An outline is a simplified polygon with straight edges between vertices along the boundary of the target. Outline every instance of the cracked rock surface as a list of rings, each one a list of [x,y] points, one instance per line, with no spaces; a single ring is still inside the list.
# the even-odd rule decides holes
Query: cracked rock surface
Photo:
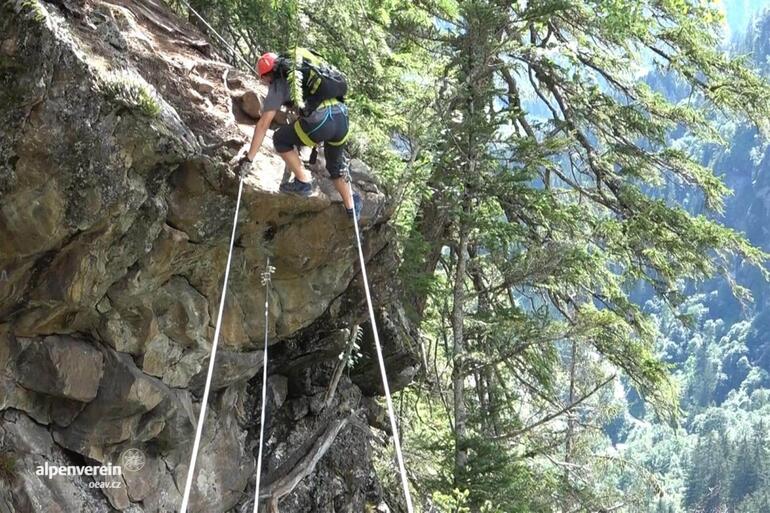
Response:
[[[0,0],[0,463],[11,463],[12,475],[0,478],[0,513],[122,511],[140,513],[179,511],[219,305],[239,180],[229,163],[250,137],[264,92],[252,77],[227,65],[202,34],[154,0],[72,1]],[[277,193],[285,171],[268,139],[243,181],[243,194],[210,399],[189,512],[248,511],[253,498],[263,362],[265,288],[261,281],[268,255],[275,270],[268,290],[270,355],[264,481],[269,490],[281,490],[280,512],[359,512],[381,504],[384,496],[372,466],[370,419],[379,417],[375,398],[382,390],[369,339],[353,229],[325,172],[315,172],[319,191],[307,199]],[[366,164],[353,160],[352,176],[365,204],[362,216],[364,247],[393,388],[405,387],[417,370],[409,329],[397,301],[389,198]],[[94,485],[105,478],[36,475],[38,465],[119,465],[126,449],[139,449],[144,457],[142,468],[111,477],[115,488]],[[325,396],[354,325],[365,329],[361,361],[345,373],[331,398]],[[302,476],[286,493],[286,483]]]

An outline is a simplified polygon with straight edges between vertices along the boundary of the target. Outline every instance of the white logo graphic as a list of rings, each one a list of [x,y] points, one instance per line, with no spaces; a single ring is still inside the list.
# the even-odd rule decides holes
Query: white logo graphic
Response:
[[[35,473],[39,476],[45,476],[51,479],[57,476],[118,476],[122,475],[121,466],[113,466],[110,462],[106,465],[94,466],[55,465],[51,465],[46,461],[44,465],[37,466]]]
[[[121,454],[120,459],[121,468],[126,471],[137,472],[143,468],[146,462],[145,455],[140,449],[135,448],[131,448],[126,450]]]

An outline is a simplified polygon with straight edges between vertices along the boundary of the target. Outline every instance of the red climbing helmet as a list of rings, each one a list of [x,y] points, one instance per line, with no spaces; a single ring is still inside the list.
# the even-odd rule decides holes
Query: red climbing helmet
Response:
[[[260,57],[257,62],[257,70],[260,76],[264,75],[270,72],[274,69],[276,60],[278,57],[275,53],[267,52]]]

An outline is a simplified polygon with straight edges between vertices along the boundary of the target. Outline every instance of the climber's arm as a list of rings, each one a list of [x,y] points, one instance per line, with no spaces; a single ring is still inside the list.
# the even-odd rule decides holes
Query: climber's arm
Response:
[[[263,112],[255,127],[250,147],[246,156],[252,161],[254,160],[258,151],[261,146],[266,133],[272,122],[276,112],[275,110],[270,110]]]

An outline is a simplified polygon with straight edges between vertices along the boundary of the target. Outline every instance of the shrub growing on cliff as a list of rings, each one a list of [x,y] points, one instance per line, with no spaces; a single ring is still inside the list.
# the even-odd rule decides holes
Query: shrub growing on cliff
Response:
[[[146,82],[139,76],[129,71],[122,70],[110,72],[102,79],[99,85],[99,90],[111,100],[122,104],[131,109],[135,109],[147,116],[152,117],[156,117],[160,112],[160,105],[155,92],[151,85]]]

